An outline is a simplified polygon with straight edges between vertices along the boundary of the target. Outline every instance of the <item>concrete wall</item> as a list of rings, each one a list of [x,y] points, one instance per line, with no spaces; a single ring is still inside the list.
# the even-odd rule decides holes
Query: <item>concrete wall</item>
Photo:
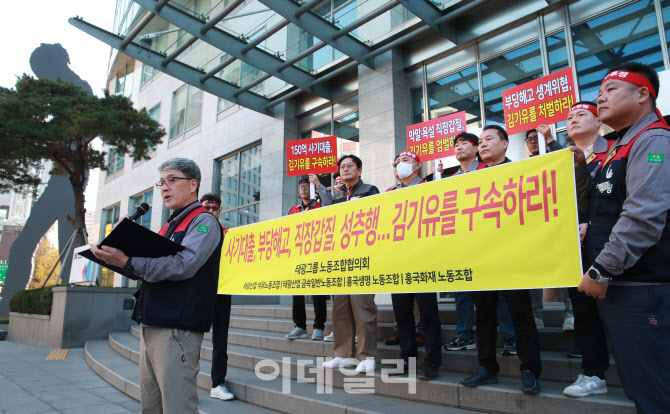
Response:
[[[33,315],[10,312],[10,319],[8,339],[12,341],[55,348],[69,348],[82,347],[88,339],[105,339],[111,331],[127,331],[134,322],[131,319],[132,309],[123,309],[124,300],[131,299],[136,289],[118,288],[58,287],[53,289],[53,298],[51,315]]]

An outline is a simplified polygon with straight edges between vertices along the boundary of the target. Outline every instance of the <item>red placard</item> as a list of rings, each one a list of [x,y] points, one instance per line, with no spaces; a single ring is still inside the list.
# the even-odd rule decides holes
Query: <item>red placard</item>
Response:
[[[450,156],[454,155],[454,139],[457,134],[466,130],[465,111],[456,113],[413,125],[407,126],[407,138],[408,150],[415,153],[420,156],[422,162]]]
[[[534,129],[539,125],[555,123],[565,121],[569,112],[575,101],[573,73],[569,67],[562,70],[506,90],[502,92],[502,99],[504,110],[506,131],[510,135]]]
[[[293,140],[287,142],[287,176],[293,176],[311,174],[318,174],[335,172],[338,170],[337,165],[337,143],[336,136],[329,136],[320,138]]]

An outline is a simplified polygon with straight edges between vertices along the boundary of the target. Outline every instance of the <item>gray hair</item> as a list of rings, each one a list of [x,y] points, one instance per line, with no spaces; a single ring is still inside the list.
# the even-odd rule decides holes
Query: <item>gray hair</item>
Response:
[[[182,172],[187,177],[197,180],[198,184],[196,191],[197,195],[200,186],[201,178],[201,173],[199,168],[197,164],[193,161],[189,159],[183,158],[171,158],[161,164],[158,168],[159,173],[169,169],[174,169]]]

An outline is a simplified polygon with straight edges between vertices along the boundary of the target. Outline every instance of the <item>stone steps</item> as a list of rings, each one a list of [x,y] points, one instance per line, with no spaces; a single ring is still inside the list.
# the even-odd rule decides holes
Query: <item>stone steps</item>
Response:
[[[295,328],[292,319],[288,319],[242,316],[231,316],[230,327],[234,329],[246,330],[263,331],[286,334],[290,332]],[[564,333],[561,327],[546,327],[538,330],[540,339],[540,345],[541,349],[552,351],[559,351],[565,353],[575,344],[574,334],[570,332]],[[393,322],[378,322],[377,335],[377,340],[382,341],[393,334]],[[442,342],[446,344],[456,337],[456,325],[446,324],[442,323]],[[327,321],[324,331],[327,334],[331,332],[331,324]],[[312,331],[311,322],[307,322],[307,329],[310,335]],[[205,338],[211,339],[211,334]]]
[[[501,368],[505,367],[504,361],[510,360],[508,370],[514,373],[508,377],[501,376],[500,384],[474,389],[460,385],[459,380],[465,376],[461,373],[443,371],[437,379],[429,382],[413,381],[416,387],[416,394],[409,394],[407,383],[389,383],[382,381],[379,366],[374,376],[374,395],[406,399],[437,404],[447,407],[455,407],[492,412],[519,413],[535,412],[552,413],[572,412],[589,414],[598,413],[634,413],[634,405],[626,399],[621,389],[610,386],[610,394],[577,399],[562,396],[562,391],[566,383],[547,380],[543,374],[541,383],[544,390],[537,396],[529,396],[522,394],[519,387],[518,360],[510,357],[500,358]],[[306,340],[302,341],[290,341],[282,338],[277,334],[267,333],[263,335],[254,335],[255,344],[235,345],[229,340],[229,366],[252,371],[260,361],[273,361],[279,372],[284,372],[294,382],[298,377],[299,366],[314,367],[317,362],[316,356],[332,356],[332,344]],[[133,327],[130,334],[120,333],[110,334],[110,342],[125,343],[130,350],[136,342],[138,347],[139,327]],[[330,347],[330,351],[316,355],[304,354],[295,350],[299,349],[304,352],[307,348],[300,348],[301,342],[303,346]],[[200,355],[205,362],[211,360],[211,342],[205,340]],[[337,388],[343,388],[344,376],[336,370],[333,374],[332,385]],[[315,378],[314,373],[300,369],[305,378]],[[476,354],[470,353],[470,360],[476,365]],[[234,375],[228,374],[229,381],[234,381]],[[366,378],[360,375],[356,378]],[[282,342],[283,346],[276,346]]]
[[[201,361],[198,381],[201,412],[216,413],[235,411],[247,413],[269,413],[273,412],[294,413],[316,413],[367,414],[378,413],[405,414],[410,410],[419,410],[424,413],[470,414],[474,411],[457,408],[393,398],[371,394],[352,394],[338,388],[333,388],[331,393],[317,394],[315,385],[297,381],[289,378],[266,381],[260,378],[252,371],[228,366],[227,385],[235,395],[237,400],[229,402],[214,401],[208,397],[207,392],[211,387],[210,369],[212,365],[207,361]],[[88,341],[86,345],[87,360],[93,369],[108,382],[134,398],[139,398],[139,388],[137,384],[139,373],[137,362],[139,358],[139,340],[132,335],[125,333],[112,333],[108,341],[100,340]]]
[[[139,401],[140,397],[139,382],[139,371],[137,363],[124,357],[111,347],[107,340],[88,340],[85,346],[85,358],[90,367],[104,380],[127,395]],[[224,412],[223,408],[230,410],[252,414],[268,414],[277,413],[277,411],[266,409],[238,400],[223,402],[209,398],[209,389],[201,388],[198,390],[199,406],[199,411],[204,414],[212,414]],[[139,352],[136,357],[139,361]]]

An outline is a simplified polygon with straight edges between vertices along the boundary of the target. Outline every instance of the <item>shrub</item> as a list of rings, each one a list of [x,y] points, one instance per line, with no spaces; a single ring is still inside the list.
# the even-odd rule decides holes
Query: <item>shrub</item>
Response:
[[[52,289],[54,286],[53,286],[21,291],[15,294],[10,303],[10,311],[14,312],[31,314],[50,315],[53,297]]]

